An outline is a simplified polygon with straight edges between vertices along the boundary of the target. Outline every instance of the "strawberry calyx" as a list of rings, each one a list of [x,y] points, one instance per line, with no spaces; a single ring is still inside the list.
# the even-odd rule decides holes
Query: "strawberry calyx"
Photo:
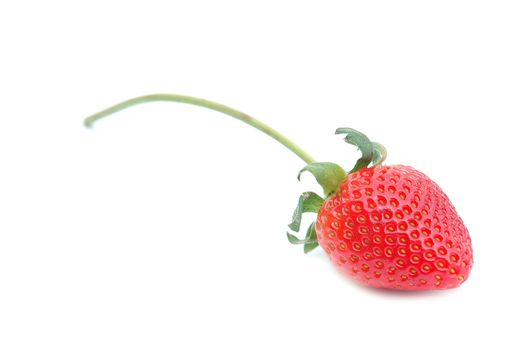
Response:
[[[297,178],[300,180],[301,174],[306,171],[310,172],[323,189],[326,198],[334,194],[343,180],[348,175],[371,165],[374,166],[382,164],[386,158],[387,154],[385,147],[377,142],[373,142],[364,134],[351,128],[338,128],[334,134],[345,134],[344,141],[350,144],[358,147],[362,154],[350,171],[346,172],[340,165],[329,162],[315,162],[307,164],[298,174]]]
[[[306,165],[299,173],[297,177],[299,181],[302,173],[307,171],[312,174],[323,189],[325,196],[328,197],[335,193],[340,183],[344,180],[346,176],[346,172],[341,166],[334,163],[328,162],[317,162]]]
[[[357,146],[360,151],[361,151],[362,155],[357,161],[355,165],[349,173],[352,173],[357,171],[368,166],[371,162],[373,158],[374,145],[365,134],[362,133],[350,128],[338,128],[335,132],[335,134],[344,134],[346,135],[344,139],[347,143]]]
[[[377,142],[373,142],[364,134],[351,128],[338,128],[334,134],[345,134],[344,141],[359,148],[362,154],[351,170],[347,172],[338,164],[329,162],[315,162],[307,164],[297,175],[299,182],[302,172],[310,172],[322,188],[326,199],[334,194],[348,175],[370,166],[376,166],[382,164],[386,158],[387,154],[385,147]],[[299,232],[303,213],[318,213],[325,200],[318,195],[312,192],[304,192],[300,197],[297,207],[294,212],[292,221],[288,226],[293,232]],[[288,241],[293,244],[304,244],[304,252],[307,253],[318,246],[315,229],[315,222],[312,222],[308,229],[304,238],[300,239],[291,233],[287,233]]]
[[[323,198],[313,192],[304,192],[299,198],[298,204],[293,214],[293,220],[288,226],[293,232],[299,232],[303,213],[318,213],[324,202]],[[304,252],[307,253],[311,251],[318,246],[315,228],[315,222],[312,222],[308,228],[304,239],[300,239],[287,231],[287,237],[289,242],[294,245],[303,244],[304,246]]]
[[[298,232],[300,229],[302,214],[308,212],[317,213],[320,208],[324,202],[324,199],[315,193],[313,192],[304,192],[300,197],[297,207],[294,212],[292,222],[288,225],[291,230]]]

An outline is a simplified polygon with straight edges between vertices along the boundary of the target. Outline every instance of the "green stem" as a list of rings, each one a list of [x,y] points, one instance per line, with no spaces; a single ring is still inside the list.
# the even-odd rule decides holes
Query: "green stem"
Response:
[[[166,101],[184,103],[203,107],[220,112],[240,120],[253,127],[263,132],[279,142],[290,150],[308,164],[316,162],[312,157],[293,142],[283,135],[262,122],[240,111],[218,103],[194,97],[170,94],[152,94],[133,98],[125,101],[103,110],[86,118],[84,121],[85,126],[90,127],[98,120],[122,110],[138,104],[157,101]]]

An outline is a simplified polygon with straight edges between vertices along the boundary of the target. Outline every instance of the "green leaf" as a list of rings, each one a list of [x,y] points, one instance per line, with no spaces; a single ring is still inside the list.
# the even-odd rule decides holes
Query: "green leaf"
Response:
[[[310,163],[300,171],[298,175],[298,179],[300,180],[300,177],[303,172],[308,171],[312,173],[319,184],[320,184],[324,191],[325,196],[327,197],[333,194],[338,188],[340,184],[346,177],[346,173],[343,168],[338,165],[334,163],[326,162]]]
[[[307,240],[304,244],[304,251],[306,254],[308,253],[314,249],[319,246],[317,239],[317,237],[315,227],[315,222],[313,222],[309,227],[306,236]]]
[[[296,245],[297,244],[302,244],[306,243],[306,239],[300,239],[295,236],[295,235],[288,233],[287,234],[288,241],[292,244]]]
[[[345,141],[350,144],[354,145],[358,147],[362,154],[361,158],[357,160],[356,164],[353,168],[349,173],[353,173],[359,170],[368,166],[371,162],[373,158],[373,151],[375,146],[369,139],[366,135],[356,130],[349,128],[338,128],[334,134],[346,134]]]
[[[304,245],[304,253],[306,254],[310,252],[319,246],[318,242],[316,241],[312,242],[309,242]]]
[[[288,233],[287,232],[287,237],[290,243],[295,244],[304,244],[304,251],[306,254],[314,249],[319,245],[317,239],[315,227],[315,222],[312,222],[309,227],[307,231],[306,235],[304,239],[298,239],[295,235]]]
[[[373,142],[373,146],[374,146],[372,162],[373,166],[381,165],[385,160],[387,156],[387,152],[385,147],[379,143],[375,142]]]
[[[313,192],[305,192],[300,196],[298,204],[293,214],[292,222],[288,225],[293,231],[297,232],[300,230],[300,226],[303,213],[310,212],[317,213],[324,201],[320,196]]]

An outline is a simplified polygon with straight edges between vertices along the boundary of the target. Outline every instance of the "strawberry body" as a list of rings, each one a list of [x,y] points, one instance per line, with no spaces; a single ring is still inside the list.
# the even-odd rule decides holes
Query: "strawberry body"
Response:
[[[334,264],[344,273],[354,278],[361,283],[374,287],[410,290],[455,288],[468,278],[473,262],[471,241],[466,227],[448,198],[438,185],[422,173],[409,166],[395,165],[366,168],[348,175],[335,193],[326,200],[318,213],[316,228],[318,243],[327,253]]]

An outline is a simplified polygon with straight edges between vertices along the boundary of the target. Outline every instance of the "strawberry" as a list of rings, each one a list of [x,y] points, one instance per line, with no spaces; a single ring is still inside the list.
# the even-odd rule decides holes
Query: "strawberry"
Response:
[[[409,166],[395,165],[366,168],[351,174],[341,183],[339,189],[325,201],[318,214],[316,225],[316,235],[320,245],[342,272],[368,286],[409,290],[426,289],[443,289],[456,287],[466,280],[472,266],[472,250],[470,238],[466,228],[451,202],[438,185],[422,173]]]
[[[451,202],[438,185],[421,172],[411,167],[402,165],[382,166],[387,151],[381,144],[371,141],[364,134],[349,128],[338,128],[336,134],[345,134],[345,141],[358,147],[363,155],[348,173],[336,163],[318,162],[283,135],[260,121],[242,112],[218,103],[189,96],[166,94],[155,94],[133,98],[99,112],[85,119],[85,125],[90,126],[96,121],[121,110],[138,104],[154,101],[168,101],[192,104],[218,111],[249,124],[281,143],[307,163],[298,176],[309,171],[323,188],[325,199],[312,192],[306,192],[301,195],[289,227],[294,232],[299,232],[303,213],[317,213],[317,219],[309,227],[304,238],[300,239],[290,232],[286,235],[291,244],[302,244],[306,254],[319,246],[326,252],[333,263],[344,274],[363,284],[371,287],[407,290],[444,289],[457,287],[468,278],[473,262],[472,246],[468,231]]]
[[[333,163],[311,163],[302,170],[311,172],[322,186],[326,196],[325,200],[313,193],[307,192],[302,195],[289,227],[295,231],[299,231],[302,214],[306,212],[318,212],[316,223],[311,224],[305,238],[301,240],[288,232],[288,240],[294,244],[303,244],[306,253],[320,245],[341,272],[365,285],[373,287],[407,290],[444,289],[457,287],[467,279],[473,263],[472,247],[468,231],[449,199],[438,185],[421,172],[411,167],[401,165],[385,166],[379,165],[385,160],[386,152],[382,145],[370,141],[364,134],[350,128],[339,128],[336,134],[346,134],[346,142],[358,146],[363,154],[352,170],[346,174],[341,167]]]

